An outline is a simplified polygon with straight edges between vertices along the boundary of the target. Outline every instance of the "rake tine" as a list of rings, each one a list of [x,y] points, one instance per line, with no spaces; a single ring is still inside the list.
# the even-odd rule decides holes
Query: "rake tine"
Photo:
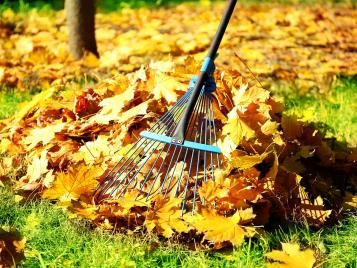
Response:
[[[200,161],[200,155],[201,151],[199,150],[198,150],[197,155],[198,159],[197,160],[196,173],[196,177],[194,189],[193,201],[192,214],[194,214],[196,201],[197,188],[198,178],[198,172]],[[197,133],[199,124],[201,124],[199,139],[200,144],[201,143],[203,126],[204,119],[203,116],[206,106],[205,97],[205,95],[203,99],[202,103],[203,102],[201,114],[201,120],[197,122]]]
[[[159,170],[158,169],[158,174],[156,175],[154,180],[151,186],[148,194],[147,195],[147,201],[148,199],[151,195],[151,192],[156,182],[164,163],[165,163],[167,156],[166,154],[165,158],[161,164]],[[170,150],[172,143],[169,146],[168,151]],[[203,89],[201,93],[202,95],[203,93]],[[177,145],[174,147],[177,148]]]
[[[176,153],[177,146],[176,146],[173,154],[172,155],[168,169],[169,171],[170,169],[171,165],[174,155],[175,157],[175,151]],[[163,189],[168,175],[170,174],[168,173],[167,172],[163,183],[162,186],[161,193]],[[203,92],[201,92],[201,99],[204,99],[205,95],[204,96]],[[174,171],[173,169],[173,175],[172,173],[171,179],[169,185],[171,184],[171,181],[173,177],[175,169]],[[183,148],[180,145],[181,149]],[[203,116],[202,113],[201,115]],[[177,165],[177,160],[176,163]],[[180,151],[181,153],[181,150]]]
[[[216,129],[215,125],[214,120],[214,108],[212,103],[211,101],[211,105],[212,109],[211,107],[212,119],[213,128],[214,132],[213,132],[214,134],[214,142],[216,145],[217,141]],[[220,166],[220,161],[219,156],[220,155],[216,154],[217,158],[217,167],[219,170]],[[212,99],[212,96],[211,97]]]
[[[147,160],[142,164],[138,170],[133,176],[130,180],[128,184],[119,192],[119,198],[123,192],[127,189],[130,184],[136,177],[136,176],[141,170],[147,161],[148,161],[149,157],[147,157]],[[145,156],[152,147],[156,142],[154,140],[154,142],[146,151],[143,155],[140,160],[144,159]],[[126,178],[123,178],[119,183],[117,187],[115,187],[111,193],[111,195],[117,190],[124,180]],[[129,173],[135,168],[140,161],[137,161],[137,165],[136,163],[128,172]],[[124,173],[125,169],[124,169],[119,176],[117,174],[116,177],[118,178]],[[159,142],[153,151],[155,151],[158,147],[160,144]],[[174,128],[174,125],[171,125],[169,129]],[[128,167],[131,163],[130,163],[126,166]],[[182,110],[180,113],[181,113],[184,111]]]
[[[95,192],[97,192],[103,185],[112,174],[114,171],[119,165],[123,158],[124,159],[135,147],[136,149],[127,159],[131,158],[131,157],[141,146],[145,142],[145,138],[140,138],[131,148],[128,152],[126,152],[124,156],[121,157],[121,158],[114,166],[106,175],[99,185],[97,187]],[[160,126],[160,122],[164,120],[165,121],[167,120],[166,119],[173,111],[178,112],[174,110],[181,108],[180,106],[185,103],[186,103],[189,97],[192,90],[189,90],[189,91],[185,93],[183,97],[168,111],[163,115],[163,117],[150,128],[150,131],[154,131]],[[101,192],[105,192],[108,187],[107,187],[101,190]],[[138,147],[137,145],[142,141],[142,142]],[[100,193],[98,197],[102,196],[101,195]],[[161,131],[162,127],[160,127]],[[120,169],[122,166],[118,168]],[[109,188],[111,187],[110,185]]]
[[[195,150],[196,149],[192,149],[192,153],[191,156],[189,169],[188,173],[188,177],[190,178],[194,156]],[[186,202],[188,188],[189,180],[188,178],[185,188],[185,190],[184,197],[182,205],[182,211],[184,207]],[[194,138],[194,142],[197,142],[198,127],[199,117],[197,117],[197,121],[196,134]],[[198,101],[199,103],[199,109],[197,110],[201,110],[201,106],[202,98]],[[199,149],[198,152],[199,154]]]

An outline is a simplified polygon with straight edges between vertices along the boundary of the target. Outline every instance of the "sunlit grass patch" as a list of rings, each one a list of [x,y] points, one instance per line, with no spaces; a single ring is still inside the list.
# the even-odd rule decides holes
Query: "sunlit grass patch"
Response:
[[[13,90],[3,89],[1,90],[0,91],[0,119],[3,119],[9,117],[15,113],[18,108],[18,105],[23,102],[26,101],[30,100],[35,93],[36,92],[30,91],[32,90],[27,91],[19,92]]]
[[[275,88],[274,93],[283,97],[286,108],[286,113],[290,115],[295,115],[301,120],[312,123],[320,130],[324,132],[327,138],[334,138],[340,142],[345,142],[352,147],[357,147],[357,78],[343,78],[336,83],[336,84],[328,93],[322,94],[312,92],[305,95],[300,95],[296,89],[292,88]]]
[[[282,228],[277,228],[270,232],[264,233],[258,238],[250,239],[239,248],[227,249],[222,252],[212,252],[203,250],[195,251],[190,250],[171,241],[161,240],[157,237],[152,235],[133,236],[121,234],[117,234],[99,229],[93,229],[89,222],[71,217],[61,209],[44,200],[31,201],[23,205],[16,202],[14,193],[8,189],[0,186],[0,227],[13,226],[26,238],[25,259],[22,264],[25,267],[136,267],[259,267],[263,267],[265,262],[264,254],[279,246],[281,242],[295,242],[316,249],[321,256],[325,267],[356,267],[355,255],[357,244],[355,233],[357,232],[357,216],[352,216],[333,228],[326,228],[319,231],[312,231],[308,226],[300,225],[292,225]]]

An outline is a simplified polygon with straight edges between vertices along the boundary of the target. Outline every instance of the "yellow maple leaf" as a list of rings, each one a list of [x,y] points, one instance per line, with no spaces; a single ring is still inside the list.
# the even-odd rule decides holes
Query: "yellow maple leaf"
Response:
[[[53,199],[57,199],[63,202],[74,200],[78,200],[81,195],[91,194],[96,187],[98,183],[97,178],[102,172],[102,170],[97,168],[94,166],[90,168],[84,165],[78,166],[80,167],[70,169],[68,173],[58,173],[55,181],[52,187],[44,191],[43,196],[44,198]]]
[[[260,155],[258,154],[250,156],[251,155],[240,156],[233,158],[232,158],[230,164],[231,162],[232,167],[237,168],[238,168],[241,170],[250,168],[262,162],[270,153],[271,152],[264,152],[264,153]]]
[[[128,213],[131,208],[136,207],[149,207],[150,205],[150,201],[147,200],[143,197],[139,197],[137,196],[138,192],[135,190],[130,191],[126,192],[124,196],[117,200],[112,201],[113,202],[117,203],[124,209],[123,213]],[[110,201],[109,201],[107,202],[110,203],[112,202]]]
[[[27,240],[28,239],[24,238],[20,240],[15,240],[14,239],[13,244],[17,253],[20,253],[24,251]]]
[[[156,72],[155,75],[155,80],[154,85],[152,89],[150,89],[150,92],[153,93],[155,99],[159,100],[162,98],[166,99],[168,103],[171,103],[176,101],[178,96],[176,92],[179,91],[186,91],[187,89],[187,85],[178,81],[173,77],[161,72]]]
[[[223,126],[222,130],[222,134],[225,135],[229,136],[233,143],[237,146],[240,144],[242,140],[248,140],[254,137],[255,137],[255,133],[246,123],[242,121],[238,114],[237,107],[236,107],[231,111],[230,111],[228,115],[228,119],[227,123]]]
[[[268,135],[274,135],[277,131],[279,125],[278,123],[273,121],[268,120],[261,126],[261,130],[263,134]]]
[[[89,119],[87,122],[91,124],[94,123],[105,124],[103,125],[109,124],[110,121],[116,121],[120,119],[120,114],[127,103],[134,98],[134,86],[132,85],[126,90],[122,93],[112,97],[102,100],[98,106],[103,107],[101,111]]]
[[[312,268],[316,260],[314,256],[314,253],[312,249],[300,250],[299,244],[287,243],[282,243],[282,250],[274,250],[264,255],[273,261],[273,263],[268,263],[267,266],[273,268]]]
[[[148,211],[144,224],[144,225],[150,233],[155,228],[157,232],[168,238],[172,236],[175,230],[178,232],[189,232],[190,228],[187,223],[185,223],[182,217],[180,205],[182,200],[178,198],[165,198],[161,195],[155,199],[155,205],[153,209]]]
[[[108,136],[103,135],[99,135],[97,139],[93,141],[86,142],[73,156],[73,160],[77,162],[84,160],[85,164],[89,165],[103,160],[104,159],[101,158],[106,156],[111,155],[111,148],[110,144],[108,140]]]
[[[253,103],[264,102],[269,98],[269,91],[262,88],[261,87],[253,86],[248,89],[248,84],[242,84],[240,88],[236,91],[232,91],[236,93],[233,98],[234,103],[236,107],[238,107],[240,111],[244,112],[249,104]]]
[[[25,137],[25,139],[21,142],[27,146],[27,150],[30,150],[37,146],[40,142],[43,145],[47,145],[51,140],[55,138],[55,133],[59,132],[64,128],[65,124],[61,122],[53,125],[49,125],[43,128],[35,128],[30,130],[29,135]]]
[[[250,221],[254,218],[253,210],[251,208],[241,211],[238,210],[233,216],[229,217],[225,217],[220,215],[214,210],[202,209],[202,213],[193,215],[192,217],[190,213],[185,215],[185,221],[189,222],[200,232],[204,233],[204,239],[217,243],[221,242],[230,241],[232,244],[237,246],[243,243],[245,237],[251,237],[255,235],[255,228],[241,225]]]

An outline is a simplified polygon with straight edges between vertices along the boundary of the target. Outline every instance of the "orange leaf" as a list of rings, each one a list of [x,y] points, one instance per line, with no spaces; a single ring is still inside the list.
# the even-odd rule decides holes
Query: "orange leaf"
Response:
[[[52,187],[44,191],[43,196],[44,198],[53,199],[57,199],[63,202],[68,201],[74,200],[78,200],[82,195],[88,195],[92,193],[98,184],[97,179],[102,172],[101,170],[95,167],[90,168],[84,165],[82,165],[77,168],[73,168],[67,173],[58,173],[55,181]]]

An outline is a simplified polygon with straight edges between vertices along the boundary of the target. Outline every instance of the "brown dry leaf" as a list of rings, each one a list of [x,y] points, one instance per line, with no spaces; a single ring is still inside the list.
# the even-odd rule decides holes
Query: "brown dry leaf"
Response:
[[[267,266],[273,268],[273,267],[280,268],[292,268],[290,267],[299,268],[312,268],[316,260],[314,256],[314,251],[310,249],[300,250],[300,245],[298,244],[286,243],[282,243],[282,250],[274,250],[270,252],[265,254],[266,257],[272,261],[272,263],[267,263]]]
[[[189,214],[185,214],[185,221],[189,222],[193,227],[204,234],[204,239],[208,240],[214,243],[226,242],[227,241],[231,242],[233,245],[237,246],[241,245],[244,241],[244,237],[250,237],[254,236],[256,232],[254,227],[243,226],[242,224],[245,224],[251,221],[254,217],[252,209],[248,209],[241,211],[238,210],[234,215],[230,217],[226,217],[219,215],[213,210],[208,210],[204,209],[199,213],[198,213],[193,216]]]
[[[79,165],[81,166],[74,168],[73,166],[67,173],[61,172],[56,175],[56,179],[52,187],[45,190],[43,194],[43,198],[52,199],[57,199],[62,202],[67,202],[73,200],[77,200],[83,195],[91,195],[93,191],[96,187],[98,183],[97,179],[103,171],[94,166],[90,168],[84,165]]]
[[[0,227],[0,267],[16,267],[19,262],[24,258],[24,250],[26,243],[26,238],[21,237],[20,233],[14,228],[10,228]]]

